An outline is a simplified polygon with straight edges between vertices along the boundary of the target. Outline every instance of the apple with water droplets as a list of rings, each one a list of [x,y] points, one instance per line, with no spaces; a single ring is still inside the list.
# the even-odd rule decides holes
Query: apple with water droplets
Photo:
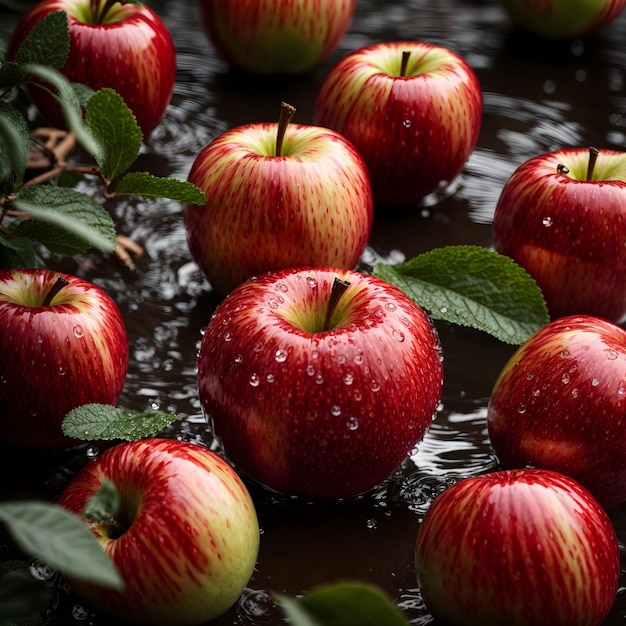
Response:
[[[193,163],[188,179],[205,192],[207,204],[187,206],[184,213],[184,224],[191,255],[216,291],[223,296],[250,277],[266,272],[285,268],[318,265],[354,269],[368,242],[373,222],[373,200],[369,173],[361,156],[351,143],[334,131],[314,126],[290,124],[296,108],[286,103],[282,103],[278,122],[248,124],[224,132],[201,151]]]
[[[225,454],[238,469],[265,486],[287,495],[326,498],[344,498],[364,492],[387,478],[417,445],[431,424],[439,401],[443,382],[442,354],[437,331],[424,311],[399,289],[371,275],[333,268],[295,268],[268,273],[245,282],[228,295],[217,308],[203,336],[199,351],[197,379],[201,406]]]
[[[592,316],[567,316],[553,321],[538,331],[516,350],[504,367],[496,381],[488,403],[487,422],[491,443],[502,465],[508,468],[532,466],[554,470],[570,476],[585,486],[606,507],[612,507],[626,501],[626,331],[610,321]]]
[[[626,6],[626,0],[502,0],[503,5],[512,21],[527,30],[544,37],[558,39],[564,39],[585,37],[596,33],[605,27],[621,14]]]
[[[362,154],[370,170],[376,205],[415,206],[426,196],[433,193],[442,193],[458,176],[476,145],[481,127],[483,96],[477,76],[466,60],[450,49],[420,41],[395,41],[374,44],[356,50],[341,58],[327,75],[317,95],[314,118],[315,123],[333,129],[347,137]]]
[[[82,514],[88,502],[106,480],[114,485],[119,497],[119,509],[109,521],[84,520],[118,569],[124,581],[124,589],[117,590],[72,578],[69,585],[96,610],[133,622],[177,626],[204,624],[224,613],[236,602],[252,575],[258,554],[260,534],[254,503],[241,479],[223,458],[201,445],[166,439],[146,439],[117,445],[106,450],[81,470],[68,484],[59,498],[59,504],[77,515]]]
[[[532,157],[517,168],[503,188],[496,206],[493,223],[493,243],[496,251],[512,258],[534,278],[544,294],[552,318],[573,314],[590,314],[618,322],[626,313],[626,290],[623,279],[626,270],[626,152],[592,148],[569,148]]]
[[[437,622],[457,626],[501,626],[507,624],[519,626],[599,626],[608,614],[615,600],[620,576],[620,551],[615,531],[608,516],[594,497],[576,481],[557,472],[537,469],[521,469],[494,472],[461,480],[444,491],[432,502],[418,530],[415,551],[415,567],[422,598]]]
[[[146,140],[162,120],[172,97],[177,71],[176,51],[172,37],[165,23],[155,11],[140,2],[119,2],[112,0],[41,0],[26,13],[15,28],[7,49],[7,59],[14,59],[20,45],[34,26],[51,13],[64,10],[67,15],[70,40],[69,56],[61,71],[71,82],[84,84],[95,90],[105,87],[111,88],[121,95],[127,105],[133,112]],[[65,125],[62,112],[46,86],[33,81],[28,92],[39,110],[52,123],[62,129]]]
[[[12,445],[45,449],[59,449],[79,443],[65,436],[61,427],[64,416],[73,408],[88,403],[116,404],[123,388],[128,368],[129,352],[126,330],[122,314],[114,301],[103,289],[83,279],[45,268],[0,270],[0,441]]]
[[[305,73],[321,63],[337,48],[352,19],[356,5],[356,0],[264,0],[197,0],[202,24],[209,40],[220,56],[233,67],[259,75],[282,74],[293,75]]]

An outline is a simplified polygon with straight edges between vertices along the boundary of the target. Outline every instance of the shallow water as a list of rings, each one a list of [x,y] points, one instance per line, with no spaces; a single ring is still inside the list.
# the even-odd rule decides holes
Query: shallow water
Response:
[[[491,245],[491,219],[500,190],[517,165],[539,153],[565,146],[594,145],[624,149],[626,142],[626,99],[624,95],[624,71],[626,60],[626,14],[597,37],[583,41],[545,43],[515,31],[497,3],[445,0],[438,2],[361,0],[352,26],[335,55],[308,76],[286,79],[260,79],[232,73],[214,55],[199,25],[194,2],[164,1],[152,4],[171,29],[178,51],[179,79],[168,115],[144,148],[136,169],[185,179],[195,155],[219,132],[241,123],[276,120],[281,99],[297,107],[295,122],[311,123],[315,94],[332,62],[352,49],[378,40],[419,39],[450,47],[465,57],[478,73],[485,96],[484,118],[478,145],[450,194],[438,203],[396,213],[377,213],[365,264],[381,258],[399,261],[434,247],[453,244]],[[413,549],[418,522],[435,495],[459,478],[497,468],[497,460],[489,444],[485,421],[487,400],[495,378],[514,349],[481,333],[437,322],[445,354],[445,385],[435,422],[418,449],[388,481],[356,500],[321,505],[275,496],[251,485],[263,531],[258,566],[248,588],[236,606],[216,623],[223,624],[277,624],[283,620],[269,593],[300,594],[319,583],[348,578],[377,583],[395,599],[414,625],[433,622],[420,599],[413,572]],[[200,410],[195,381],[195,360],[201,334],[219,300],[190,258],[183,229],[181,205],[167,201],[121,201],[110,205],[120,231],[146,247],[133,272],[97,252],[64,267],[101,285],[115,298],[125,317],[131,348],[130,369],[120,405],[136,409],[157,409],[179,414],[184,419],[167,431],[169,436],[208,442],[212,440]],[[19,477],[4,492],[54,497],[77,468],[97,451],[88,448],[34,460],[5,454],[2,464],[20,469]],[[61,589],[54,623],[109,623],[106,618],[89,612]],[[605,624],[622,624],[626,619],[625,572],[616,604]],[[626,508],[612,513],[622,546],[626,540]],[[0,27],[8,33],[17,16],[3,14]]]

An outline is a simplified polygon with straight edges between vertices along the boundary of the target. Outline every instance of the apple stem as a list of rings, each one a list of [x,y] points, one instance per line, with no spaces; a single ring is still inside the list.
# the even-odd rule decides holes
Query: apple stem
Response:
[[[50,305],[53,299],[63,287],[69,285],[69,281],[63,277],[59,276],[46,295],[42,304],[42,306],[46,306]]]
[[[285,102],[281,102],[281,106],[277,133],[275,155],[278,157],[282,156],[282,150],[283,142],[286,130],[296,111],[295,107]]]
[[[587,181],[592,180],[597,158],[599,154],[599,150],[594,147],[589,147],[589,160],[587,172]]]
[[[411,52],[406,50],[402,52],[402,59],[401,64],[400,75],[401,77],[405,77],[409,59],[411,54]]]
[[[323,331],[329,331],[331,320],[334,313],[340,300],[350,284],[351,282],[335,277],[327,305],[323,327]]]
[[[91,14],[93,17],[93,24],[101,24],[105,21],[106,16],[113,5],[117,3],[120,0],[107,0],[104,5],[105,6],[100,7],[100,0],[90,0]]]

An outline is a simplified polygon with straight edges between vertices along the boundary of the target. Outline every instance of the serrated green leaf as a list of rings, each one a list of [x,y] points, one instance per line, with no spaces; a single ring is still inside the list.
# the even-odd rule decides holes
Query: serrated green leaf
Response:
[[[97,490],[88,500],[84,510],[81,516],[95,523],[110,523],[116,516],[119,511],[120,501],[118,492],[114,484],[109,480],[105,478]]]
[[[354,582],[341,582],[320,587],[309,592],[298,602],[284,595],[275,594],[284,612],[293,626],[408,626],[408,621],[391,600],[379,589],[372,585]]]
[[[487,332],[503,342],[517,345],[522,343],[535,332],[549,322],[549,315],[542,292],[530,275],[510,258],[479,246],[447,246],[419,255],[400,265],[377,264],[374,269],[375,275],[397,286],[434,317]]]
[[[116,244],[115,226],[111,217],[103,206],[92,200],[84,194],[73,189],[46,185],[37,185],[24,188],[11,204],[11,207],[27,213],[32,217],[21,222],[13,231],[15,235],[36,240],[53,252],[66,255],[82,253],[93,247],[106,251],[114,251]]]
[[[161,412],[151,412],[147,413],[101,404],[92,403],[81,406],[72,410],[65,416],[62,427],[65,434],[70,437],[87,441],[96,440],[115,440],[120,439],[130,441],[152,436],[167,427],[180,418]]]
[[[145,172],[134,172],[128,174],[121,179],[116,189],[117,195],[132,195],[158,198],[167,198],[187,204],[194,204],[201,205],[206,203],[206,197],[203,191],[192,183],[171,178],[165,178],[157,177]]]
[[[59,71],[66,63],[70,48],[70,39],[67,13],[61,10],[48,14],[33,27],[21,44],[15,56],[15,61],[20,64],[39,64],[48,66]]]
[[[77,140],[88,153],[99,163],[103,149],[88,128],[83,118],[80,99],[72,84],[57,70],[40,64],[27,64],[23,66],[27,73],[38,77],[55,88],[58,93],[58,98],[68,129],[75,134]]]
[[[125,172],[135,161],[141,148],[142,138],[142,133],[134,115],[122,98],[115,90],[108,88],[103,88],[94,93],[87,103],[86,110],[86,122],[91,132],[101,145],[102,151],[97,160],[105,179],[111,180]]]
[[[16,191],[23,182],[26,165],[31,145],[30,132],[27,121],[19,111],[9,104],[0,100],[0,196],[9,195]]]
[[[86,525],[70,512],[55,504],[34,501],[0,502],[0,519],[19,548],[28,554],[39,558],[52,568],[70,576],[119,589],[123,584],[122,578],[109,558]]]

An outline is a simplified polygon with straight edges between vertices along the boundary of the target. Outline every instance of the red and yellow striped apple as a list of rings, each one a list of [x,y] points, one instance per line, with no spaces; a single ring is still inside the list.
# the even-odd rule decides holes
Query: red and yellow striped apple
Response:
[[[598,626],[608,614],[615,600],[620,574],[620,553],[615,531],[606,513],[590,493],[574,480],[556,472],[534,468],[496,472],[464,479],[448,488],[432,502],[418,530],[415,552],[415,567],[423,600],[437,621],[455,626],[484,626],[510,624],[517,626]]]
[[[535,156],[521,165],[505,184],[496,206],[493,223],[493,243],[496,251],[511,257],[535,279],[543,293],[552,318],[573,314],[592,314],[618,322],[626,313],[626,288],[623,281],[626,268],[626,153],[605,149],[570,148]]]
[[[336,132],[324,128],[288,123],[296,109],[283,103],[279,123],[257,123],[237,127],[220,135],[201,151],[193,163],[188,179],[206,193],[206,205],[185,207],[184,220],[189,248],[192,256],[216,291],[224,295],[248,278],[269,271],[290,267],[322,265],[351,269],[355,267],[368,242],[373,220],[373,202],[371,185],[366,165],[354,146]]]
[[[118,92],[135,115],[146,140],[162,120],[172,97],[176,76],[176,53],[173,40],[165,24],[156,12],[140,2],[118,2],[110,0],[41,0],[28,11],[15,28],[7,50],[7,59],[13,59],[19,46],[33,27],[49,14],[58,11],[65,11],[68,19],[70,42],[69,56],[61,71],[70,81],[84,84],[95,90],[108,86]],[[37,83],[33,83],[29,91],[34,103],[49,121],[59,127],[64,127],[63,115],[54,98]]]
[[[375,44],[353,51],[338,61],[324,80],[315,103],[314,123],[334,129],[349,139],[362,154],[370,170],[376,205],[415,205],[426,195],[444,190],[458,176],[477,143],[482,119],[482,91],[476,74],[464,59],[447,48],[419,41],[395,41]]]
[[[13,445],[37,448],[57,449],[70,446],[78,442],[63,435],[61,424],[66,413],[78,406],[89,403],[116,404],[123,388],[128,368],[129,350],[124,320],[116,304],[108,294],[95,285],[78,277],[61,274],[50,269],[14,269],[0,271],[0,441]]]
[[[179,626],[204,624],[224,613],[236,602],[251,576],[257,559],[260,537],[255,507],[243,482],[224,459],[200,445],[165,439],[147,439],[118,445],[108,449],[87,465],[71,480],[59,498],[59,504],[80,516],[88,501],[106,480],[114,484],[119,496],[119,511],[109,523],[85,521],[118,569],[124,581],[124,589],[117,590],[70,578],[70,586],[95,609],[122,619],[140,623]]]
[[[511,356],[496,381],[488,404],[487,425],[492,445],[502,465],[508,468],[520,468],[528,465],[554,470],[570,476],[585,486],[607,508],[626,501],[626,331],[609,321],[591,316],[568,316],[553,321],[534,334]]]
[[[397,288],[373,276],[334,268],[303,268],[278,271],[254,278],[235,289],[218,307],[205,332],[200,345],[197,377],[201,406],[227,457],[242,471],[260,483],[285,494],[330,498],[348,497],[363,492],[387,478],[417,444],[431,424],[440,396],[444,376],[438,334],[424,311]]]

